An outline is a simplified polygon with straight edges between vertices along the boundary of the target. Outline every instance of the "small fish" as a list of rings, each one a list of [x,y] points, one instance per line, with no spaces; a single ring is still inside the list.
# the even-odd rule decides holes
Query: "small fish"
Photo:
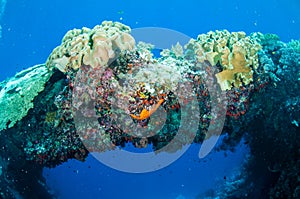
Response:
[[[159,104],[156,104],[154,108],[149,111],[145,109],[142,110],[140,114],[140,116],[135,116],[137,115],[130,114],[131,117],[138,120],[143,120],[149,118],[159,107],[164,101],[164,99],[160,99],[158,103]]]

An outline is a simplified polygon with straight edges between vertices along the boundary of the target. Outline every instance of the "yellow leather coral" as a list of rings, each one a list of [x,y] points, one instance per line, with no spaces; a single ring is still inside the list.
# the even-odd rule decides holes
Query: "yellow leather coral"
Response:
[[[256,40],[255,38],[247,36],[244,32],[233,32],[231,33],[226,30],[222,31],[217,31],[213,32],[211,31],[206,34],[200,34],[197,39],[198,40],[191,39],[189,43],[185,46],[188,49],[193,50],[199,62],[203,62],[206,60],[208,60],[212,66],[220,64],[222,71],[215,75],[222,90],[230,90],[232,86],[237,87],[244,85],[248,85],[253,79],[253,74],[254,70],[258,68],[258,52],[261,48],[260,44]]]
[[[129,34],[131,30],[129,27],[118,22],[105,21],[100,25],[96,25],[93,29],[85,28],[79,29],[75,29],[68,31],[62,40],[62,44],[54,49],[48,58],[46,63],[47,67],[51,69],[55,67],[61,71],[64,72],[71,69],[76,70],[83,64],[85,65],[89,65],[93,67],[103,66],[107,64],[109,60],[115,58],[116,54],[115,53],[116,50],[130,50],[134,48],[135,42],[134,38]]]

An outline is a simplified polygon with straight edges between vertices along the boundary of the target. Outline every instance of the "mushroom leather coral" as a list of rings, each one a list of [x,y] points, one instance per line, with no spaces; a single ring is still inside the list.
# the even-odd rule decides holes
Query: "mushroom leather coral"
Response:
[[[206,60],[208,60],[212,66],[220,65],[220,72],[216,76],[218,82],[222,90],[230,90],[234,87],[239,88],[240,86],[247,85],[253,81],[253,74],[258,66],[258,53],[261,48],[261,46],[258,42],[256,37],[252,36],[246,36],[246,33],[242,32],[234,32],[230,33],[227,29],[222,31],[217,31],[213,32],[211,31],[206,34],[200,34],[196,40],[192,39],[190,41],[184,48],[194,51],[195,54],[198,61],[202,63]]]
[[[93,29],[85,28],[79,29],[75,29],[68,31],[64,37],[60,46],[56,47],[48,58],[46,64],[49,69],[56,68],[62,72],[65,73],[70,70],[78,70],[83,64],[92,66],[93,68],[98,67],[104,66],[112,59],[116,57],[115,50],[131,50],[134,48],[135,42],[134,38],[130,34],[131,29],[127,26],[117,22],[105,21],[100,25],[95,26]]]

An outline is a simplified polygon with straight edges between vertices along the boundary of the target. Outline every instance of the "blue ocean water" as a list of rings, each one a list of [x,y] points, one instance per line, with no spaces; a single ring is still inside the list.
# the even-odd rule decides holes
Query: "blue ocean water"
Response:
[[[247,158],[248,148],[241,143],[237,148],[235,152],[227,152],[221,151],[210,154],[203,159],[198,158],[198,153],[201,146],[193,144],[186,153],[172,164],[160,170],[154,172],[138,174],[121,172],[110,168],[98,162],[93,156],[89,156],[84,164],[75,160],[70,160],[69,162],[59,166],[54,169],[45,169],[44,174],[54,193],[65,199],[78,198],[136,198],[151,199],[155,198],[160,199],[174,199],[182,197],[188,199],[200,198],[213,196],[217,193],[211,192],[223,185],[226,181],[238,173],[241,165]]]
[[[76,1],[67,1],[53,0],[49,1],[19,0],[7,0],[6,7],[1,20],[2,32],[2,36],[0,47],[2,66],[0,80],[15,74],[15,72],[38,63],[44,63],[47,58],[53,49],[60,44],[62,38],[67,31],[74,28],[89,27],[91,28],[105,20],[110,20],[123,22],[132,28],[147,27],[162,27],[172,29],[183,33],[194,38],[201,33],[205,33],[211,30],[218,30],[227,29],[230,31],[244,31],[248,33],[259,31],[265,33],[273,33],[278,34],[283,41],[287,41],[299,38],[300,17],[299,14],[300,1],[296,0],[268,0],[263,2],[258,0],[248,1],[235,0],[226,2],[222,0],[206,1],[184,0],[164,1],[156,0],[144,2],[140,2],[133,0],[122,0],[102,1],[96,0]]]
[[[0,43],[1,65],[0,81],[13,75],[18,71],[39,63],[44,63],[53,48],[60,44],[62,37],[68,30],[85,26],[91,28],[105,20],[121,21],[132,28],[149,27],[162,27],[178,31],[194,38],[199,34],[214,30],[244,31],[248,34],[252,32],[275,33],[284,41],[300,38],[300,1],[294,0],[238,1],[240,0],[228,1],[217,0],[213,1],[197,1],[193,0],[179,1],[160,1],[156,0],[150,1],[120,0],[102,1],[96,0],[74,1],[63,1],[53,0],[49,1],[19,0],[1,0],[0,15],[1,34]],[[75,160],[71,160],[53,169],[45,169],[44,174],[48,185],[56,196],[61,199],[94,198],[146,198],[165,199],[207,197],[214,195],[213,190],[222,185],[227,178],[238,173],[239,166],[247,157],[247,148],[242,144],[233,152],[213,152],[202,161],[198,157],[199,145],[193,145],[178,161],[163,169],[155,172],[143,174],[133,174],[116,171],[100,163],[91,156],[83,163]]]

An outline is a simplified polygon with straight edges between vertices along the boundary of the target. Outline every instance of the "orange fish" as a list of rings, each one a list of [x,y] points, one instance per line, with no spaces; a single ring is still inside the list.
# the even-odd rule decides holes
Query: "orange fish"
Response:
[[[131,117],[138,120],[143,120],[149,118],[159,107],[164,101],[164,99],[160,99],[158,103],[156,104],[154,108],[149,111],[147,109],[143,109],[140,114],[140,116],[135,116],[137,115],[130,114]]]

